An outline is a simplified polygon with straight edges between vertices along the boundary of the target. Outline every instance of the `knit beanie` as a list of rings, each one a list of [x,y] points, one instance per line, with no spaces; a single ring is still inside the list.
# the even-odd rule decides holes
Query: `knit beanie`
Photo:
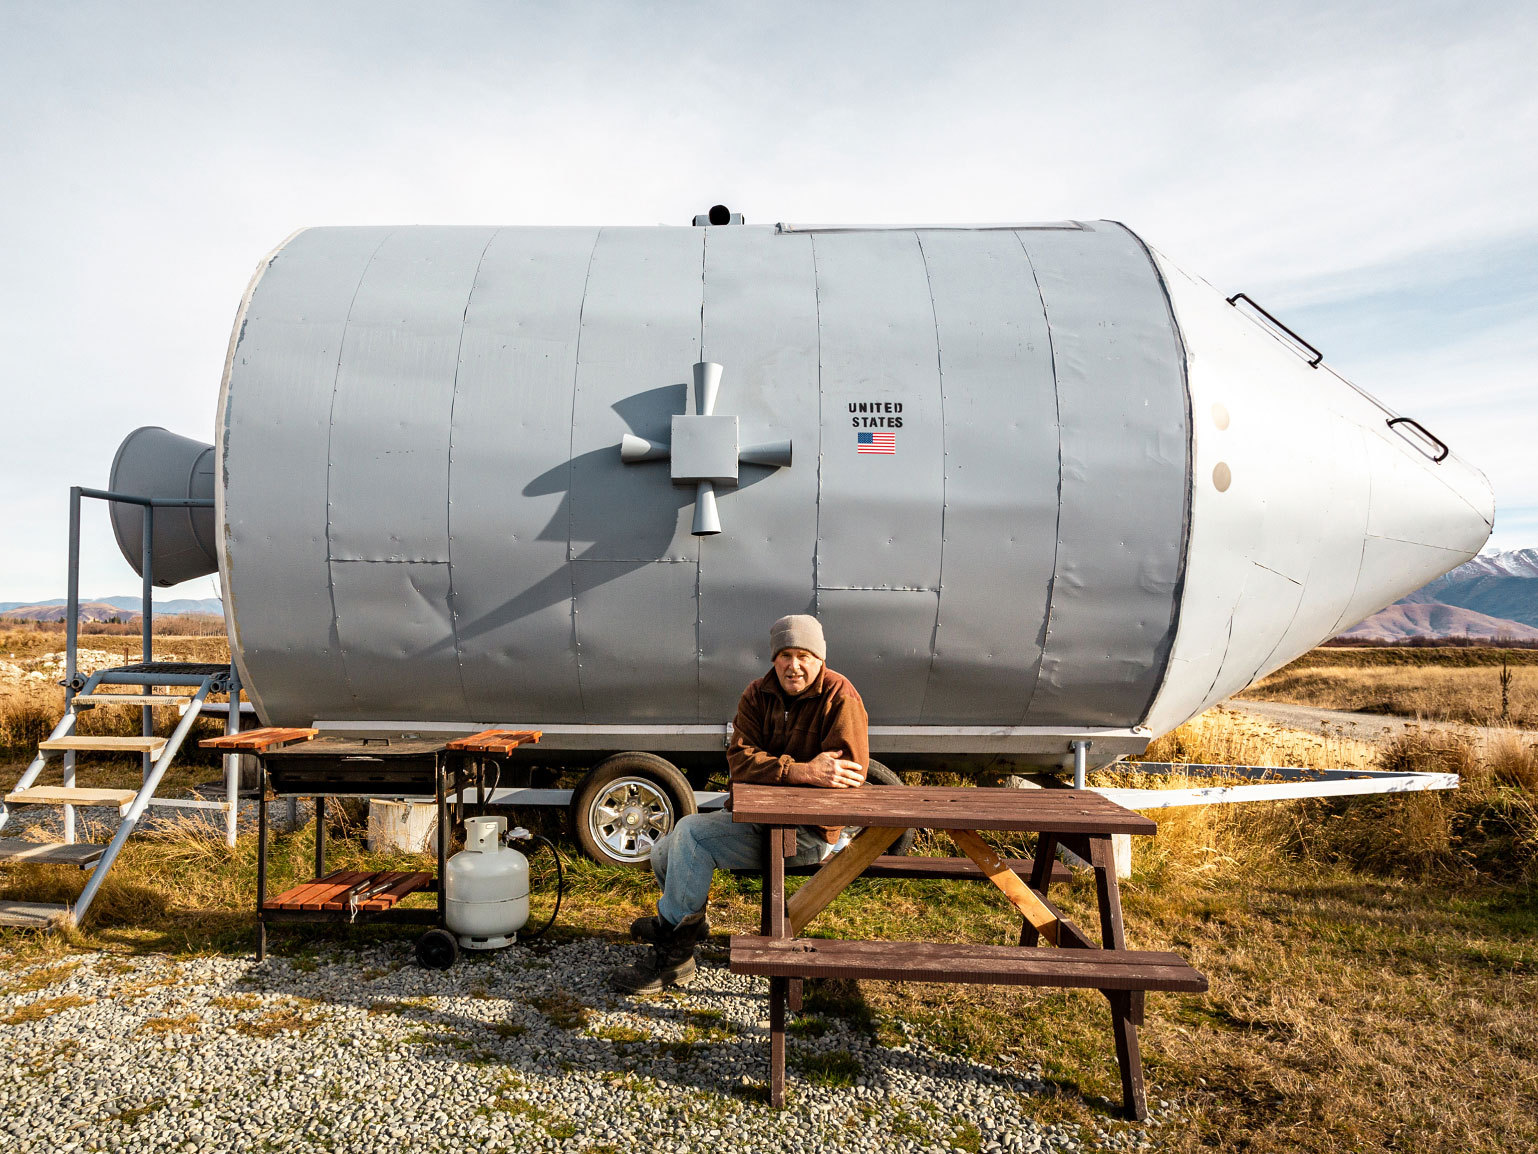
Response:
[[[814,654],[819,660],[826,661],[826,644],[822,627],[815,617],[803,614],[783,616],[771,626],[771,653],[776,657],[785,648],[798,648]]]

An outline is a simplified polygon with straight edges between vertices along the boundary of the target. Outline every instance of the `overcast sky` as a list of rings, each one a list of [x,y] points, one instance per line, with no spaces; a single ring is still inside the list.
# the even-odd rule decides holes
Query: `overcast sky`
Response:
[[[63,596],[68,485],[105,485],[114,449],[130,429],[152,423],[209,442],[231,319],[257,261],[298,227],[328,223],[680,224],[719,201],[753,221],[1018,221],[1105,217],[1124,221],[1181,265],[1229,293],[1244,289],[1300,330],[1349,378],[1430,427],[1490,477],[1498,497],[1494,548],[1538,547],[1538,397],[1538,7],[1531,3],[1024,3],[616,4],[450,3],[0,3],[0,390],[6,430],[0,455],[0,601]],[[98,505],[87,512],[81,592],[108,596],[137,590]],[[213,596],[211,577],[161,595]]]

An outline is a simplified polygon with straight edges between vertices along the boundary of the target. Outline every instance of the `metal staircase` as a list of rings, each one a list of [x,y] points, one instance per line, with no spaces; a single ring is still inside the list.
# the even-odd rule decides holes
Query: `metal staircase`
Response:
[[[67,694],[65,712],[50,736],[39,744],[37,755],[0,806],[0,832],[11,818],[11,805],[62,805],[62,841],[42,842],[0,836],[0,861],[63,863],[91,870],[86,886],[73,906],[30,902],[0,901],[0,925],[38,927],[81,923],[114,861],[149,806],[218,810],[226,814],[227,840],[233,845],[236,820],[236,776],[233,759],[226,759],[226,800],[156,798],[156,791],[211,694],[231,694],[230,717],[238,727],[239,690],[229,665],[176,662],[147,662],[96,672],[86,679],[79,692]],[[76,726],[81,710],[109,703],[141,706],[148,731],[152,709],[178,708],[182,714],[169,738],[151,735],[116,737],[77,735]],[[137,789],[94,788],[76,785],[76,755],[109,752],[138,752],[144,760],[142,782]],[[117,808],[122,818],[111,841],[106,845],[76,842],[74,810],[78,807]],[[58,784],[38,784],[51,764],[59,767]]]

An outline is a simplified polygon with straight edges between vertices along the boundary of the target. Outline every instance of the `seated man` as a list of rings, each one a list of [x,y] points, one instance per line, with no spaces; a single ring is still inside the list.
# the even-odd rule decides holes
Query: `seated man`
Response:
[[[846,678],[825,666],[826,647],[821,624],[811,615],[781,617],[771,628],[772,669],[745,689],[739,701],[727,757],[732,782],[848,788],[863,784],[868,756],[867,714],[859,694]],[[631,933],[652,947],[640,963],[613,972],[614,986],[627,992],[648,993],[688,981],[695,974],[694,946],[709,933],[705,909],[715,870],[762,866],[766,826],[734,822],[730,812],[720,811],[689,815],[654,845],[650,861],[662,890],[657,916],[637,919]],[[841,830],[801,827],[792,864],[812,864],[831,854]]]

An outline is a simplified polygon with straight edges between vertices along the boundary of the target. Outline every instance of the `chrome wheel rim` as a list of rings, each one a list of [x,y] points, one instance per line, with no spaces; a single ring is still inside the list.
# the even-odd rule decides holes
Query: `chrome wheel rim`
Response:
[[[590,804],[586,818],[588,830],[594,842],[613,858],[629,864],[648,859],[653,845],[673,827],[674,815],[671,799],[656,783],[644,777],[622,777],[608,783]]]

